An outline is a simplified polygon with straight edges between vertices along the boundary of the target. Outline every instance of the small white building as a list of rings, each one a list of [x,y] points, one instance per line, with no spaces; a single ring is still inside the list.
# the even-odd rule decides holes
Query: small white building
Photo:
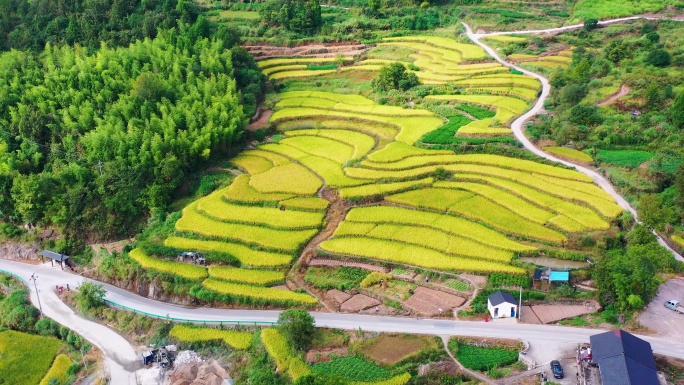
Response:
[[[488,309],[492,318],[515,318],[518,313],[518,303],[512,295],[508,293],[499,291],[492,294],[488,297]]]

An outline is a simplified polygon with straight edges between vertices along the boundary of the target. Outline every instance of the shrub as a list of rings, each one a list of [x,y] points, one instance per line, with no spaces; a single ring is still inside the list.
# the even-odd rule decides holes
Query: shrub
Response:
[[[394,89],[403,90],[407,90],[418,85],[419,83],[418,77],[413,73],[407,71],[403,64],[395,62],[381,68],[377,77],[373,79],[372,84],[377,91],[386,92]]]
[[[370,273],[361,281],[360,286],[364,288],[372,286],[379,283],[384,280],[385,282],[391,279],[392,275],[375,271]]]

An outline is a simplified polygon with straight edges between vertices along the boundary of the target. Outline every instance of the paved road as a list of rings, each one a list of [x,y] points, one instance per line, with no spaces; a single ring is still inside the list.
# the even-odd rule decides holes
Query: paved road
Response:
[[[614,198],[618,205],[630,212],[638,223],[642,223],[638,220],[637,212],[624,197],[619,194],[608,180],[594,170],[565,161],[543,151],[535,146],[524,134],[524,124],[542,109],[551,89],[548,79],[538,74],[507,62],[502,59],[494,49],[479,40],[483,36],[503,34],[498,32],[490,34],[475,34],[467,24],[463,23],[468,37],[475,43],[484,49],[496,60],[503,65],[517,70],[540,81],[542,85],[542,91],[540,96],[537,101],[531,109],[511,123],[511,128],[515,136],[523,145],[527,149],[537,155],[546,159],[574,168],[578,171],[588,176],[600,187]],[[665,243],[665,241],[654,231],[652,231],[661,245],[669,250],[677,260],[684,262],[684,257]],[[519,33],[543,33],[553,31],[558,31],[577,28],[577,26],[564,27],[545,30],[531,31],[522,31]],[[642,17],[633,17],[604,21],[599,24],[606,24],[629,20],[634,20]]]
[[[605,330],[544,325],[520,324],[505,322],[479,322],[389,317],[351,314],[320,313],[313,312],[317,326],[354,330],[360,328],[367,331],[390,332],[400,332],[446,336],[455,335],[500,338],[519,338],[525,340],[538,340],[556,343],[567,343],[588,342],[590,336]],[[112,286],[104,284],[108,291],[106,299],[136,310],[148,313],[153,316],[212,322],[275,322],[280,311],[256,310],[238,310],[207,308],[189,308],[148,299]],[[0,260],[0,270],[9,271],[27,281],[34,272],[39,276],[38,283],[44,312],[51,317],[63,313],[65,307],[53,292],[55,284],[75,286],[84,280],[81,276],[56,269],[6,260]],[[89,322],[71,319],[56,319],[61,323],[84,335],[87,339],[91,340],[125,371],[131,369],[135,354],[130,351],[121,352],[122,338],[103,326]],[[643,337],[652,344],[654,352],[684,359],[684,341],[674,341],[661,338]],[[31,300],[37,305],[35,293],[31,287]]]
[[[0,260],[0,270],[11,272],[17,275],[29,286],[31,301],[36,307],[41,307],[44,314],[58,323],[75,331],[101,350],[104,354],[104,363],[112,384],[132,385],[136,384],[135,377],[133,371],[137,368],[138,356],[128,341],[114,331],[103,325],[87,320],[76,314],[59,298],[55,291],[55,286],[60,285],[64,286],[68,283],[71,288],[74,288],[84,280],[79,276],[56,269],[42,266],[31,265],[12,261]],[[34,272],[38,276],[35,287],[30,278]],[[36,285],[39,291],[40,299],[40,306],[35,289]]]

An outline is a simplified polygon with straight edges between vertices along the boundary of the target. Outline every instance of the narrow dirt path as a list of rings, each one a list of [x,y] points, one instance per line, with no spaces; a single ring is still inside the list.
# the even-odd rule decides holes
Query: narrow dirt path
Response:
[[[530,110],[513,121],[511,128],[516,138],[528,150],[541,157],[573,168],[591,178],[593,182],[613,197],[619,206],[631,213],[637,223],[641,223],[638,218],[637,212],[624,197],[617,192],[612,184],[604,177],[594,170],[560,159],[537,148],[524,134],[524,124],[531,118],[541,111],[546,100],[550,93],[550,85],[548,79],[534,72],[525,69],[503,60],[494,49],[479,40],[482,36],[501,35],[508,33],[475,34],[467,24],[463,23],[467,36],[476,44],[483,48],[487,53],[504,66],[515,69],[540,81],[542,85],[542,91],[537,101]],[[657,238],[659,244],[669,250],[677,260],[684,262],[684,258],[664,241],[654,230],[652,232]],[[545,33],[549,31],[560,31],[578,28],[577,26],[565,27],[545,30],[517,32],[518,33]],[[602,25],[643,18],[639,16],[610,20],[598,23]]]
[[[597,104],[598,107],[601,107],[613,104],[616,100],[628,94],[631,90],[627,85],[623,84],[622,86],[621,84],[619,91],[613,94],[603,101]]]
[[[325,226],[307,245],[301,253],[300,257],[294,265],[292,269],[293,273],[291,277],[297,286],[304,289],[319,300],[329,312],[336,312],[336,305],[332,302],[318,296],[309,290],[304,278],[304,272],[309,263],[316,255],[316,251],[321,243],[331,237],[339,225],[344,220],[346,213],[346,203],[334,190],[324,187],[319,191],[319,196],[329,201],[330,203],[325,216]]]
[[[499,383],[488,377],[476,371],[466,368],[455,358],[451,352],[448,347],[449,336],[441,336],[444,348],[448,354],[450,358],[454,361],[461,371],[472,377],[476,378],[482,382],[491,385],[498,385]]]

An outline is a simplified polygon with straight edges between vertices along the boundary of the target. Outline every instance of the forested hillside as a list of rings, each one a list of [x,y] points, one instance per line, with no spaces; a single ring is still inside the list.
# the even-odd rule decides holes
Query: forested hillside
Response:
[[[7,38],[0,38],[3,49],[13,49],[0,54],[0,215],[2,232],[6,235],[18,234],[17,227],[25,224],[57,226],[70,242],[130,235],[138,231],[152,209],[164,209],[187,175],[206,165],[212,155],[226,154],[241,137],[247,118],[253,114],[264,91],[265,78],[248,52],[237,45],[240,35],[223,33],[226,39],[215,38],[215,29],[186,2],[130,2],[68,4],[41,2],[10,2],[1,3],[0,29]],[[93,28],[90,33],[81,28],[78,35],[70,35],[71,27],[80,23]],[[88,15],[99,15],[95,21]]]

